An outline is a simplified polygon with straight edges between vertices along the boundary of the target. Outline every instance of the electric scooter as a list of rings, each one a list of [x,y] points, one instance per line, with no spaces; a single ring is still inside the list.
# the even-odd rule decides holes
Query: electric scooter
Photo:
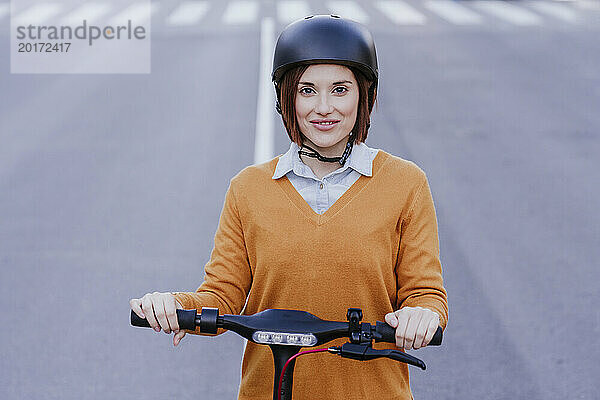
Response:
[[[295,359],[300,355],[309,353],[326,351],[347,358],[363,361],[384,357],[418,367],[425,370],[426,366],[424,362],[417,358],[398,350],[390,349],[380,350],[372,348],[373,341],[395,343],[395,329],[384,322],[377,321],[375,325],[368,323],[362,323],[362,310],[358,308],[348,308],[346,322],[323,320],[305,311],[278,309],[270,309],[251,315],[220,315],[217,308],[203,307],[201,314],[194,310],[176,310],[180,329],[195,330],[199,325],[201,333],[216,334],[219,328],[230,330],[256,344],[267,345],[271,348],[275,369],[273,391],[273,400],[291,400]],[[314,347],[331,341],[338,338],[348,338],[349,342],[342,345],[328,348],[299,351],[304,347]],[[141,327],[150,327],[148,321],[139,317],[131,310],[131,325]],[[442,330],[439,326],[429,345],[440,345],[442,341]]]

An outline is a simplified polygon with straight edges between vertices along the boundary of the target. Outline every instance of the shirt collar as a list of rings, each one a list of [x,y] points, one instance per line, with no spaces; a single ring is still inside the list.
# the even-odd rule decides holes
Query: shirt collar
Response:
[[[307,171],[311,168],[302,162],[298,154],[299,147],[295,142],[291,142],[290,147],[287,152],[279,157],[272,179],[278,179],[285,175],[292,170],[298,175],[305,176],[312,175],[312,171]],[[344,166],[338,171],[341,171],[347,168],[351,168],[363,175],[368,176],[372,176],[372,161],[370,155],[370,149],[366,144],[362,142],[358,144],[354,144],[351,152]]]

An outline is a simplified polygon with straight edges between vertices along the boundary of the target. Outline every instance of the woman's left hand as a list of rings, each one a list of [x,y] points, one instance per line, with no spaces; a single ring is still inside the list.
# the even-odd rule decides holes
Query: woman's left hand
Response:
[[[428,345],[437,330],[440,321],[438,313],[426,308],[420,307],[405,307],[393,312],[385,315],[385,321],[391,326],[396,329],[396,343],[397,347],[407,350],[412,349],[418,349]]]

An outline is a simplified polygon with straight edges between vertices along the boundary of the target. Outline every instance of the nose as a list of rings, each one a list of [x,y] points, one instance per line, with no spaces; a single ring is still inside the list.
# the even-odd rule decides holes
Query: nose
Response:
[[[322,115],[325,115],[330,113],[333,112],[333,107],[327,94],[321,94],[315,107],[315,112]]]

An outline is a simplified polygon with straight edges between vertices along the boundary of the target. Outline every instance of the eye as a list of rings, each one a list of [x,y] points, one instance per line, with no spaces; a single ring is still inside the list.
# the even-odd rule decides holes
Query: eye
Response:
[[[334,88],[334,92],[340,94],[347,92],[349,90],[345,87],[341,86]],[[338,91],[338,89],[342,89],[342,91]]]
[[[308,90],[312,91],[313,89],[309,87],[304,87],[300,89],[299,92],[303,94],[310,94],[304,90]]]

